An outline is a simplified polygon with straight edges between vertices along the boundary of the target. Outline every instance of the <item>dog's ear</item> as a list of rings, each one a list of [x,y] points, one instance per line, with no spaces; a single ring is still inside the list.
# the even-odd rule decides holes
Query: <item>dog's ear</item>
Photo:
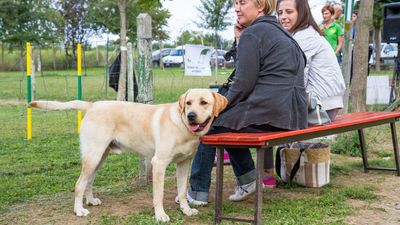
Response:
[[[228,104],[228,99],[220,94],[213,92],[214,100],[213,113],[216,118],[219,114],[221,112],[225,109]]]
[[[188,93],[191,90],[188,90],[188,91],[180,96],[178,101],[179,105],[179,112],[181,115],[184,111],[185,107],[185,103],[186,97]]]

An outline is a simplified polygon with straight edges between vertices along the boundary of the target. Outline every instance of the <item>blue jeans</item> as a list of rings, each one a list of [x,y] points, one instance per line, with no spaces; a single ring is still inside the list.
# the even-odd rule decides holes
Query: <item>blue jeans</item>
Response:
[[[340,52],[339,55],[335,56],[337,57],[337,60],[339,64],[340,66],[342,62],[342,56]]]
[[[200,143],[192,164],[192,165],[189,183],[190,183],[189,194],[192,198],[199,201],[208,202],[209,190],[211,183],[211,175],[216,152],[216,148],[210,145]],[[235,175],[237,179],[238,185],[242,185],[250,183],[256,180],[256,172],[253,159],[252,159],[250,151],[248,148],[238,149],[231,149],[225,149],[229,155],[231,164]],[[270,126],[259,126],[257,127],[250,127],[237,131],[223,127],[214,127],[214,129],[209,131],[208,134],[214,134],[228,132],[262,132],[269,131]]]

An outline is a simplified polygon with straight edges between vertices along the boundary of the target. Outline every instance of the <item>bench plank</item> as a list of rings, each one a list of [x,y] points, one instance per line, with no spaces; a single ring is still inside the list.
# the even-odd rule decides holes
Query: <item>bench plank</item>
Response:
[[[279,140],[288,141],[285,143],[296,141],[296,139],[293,140],[289,137],[300,137],[297,139],[303,140],[308,138],[302,137],[309,135],[310,138],[348,131],[391,122],[392,121],[397,121],[400,117],[400,112],[357,112],[355,113],[351,113],[338,116],[334,121],[329,124],[320,126],[312,126],[308,128],[300,130],[274,132],[258,133],[237,133],[231,132],[202,136],[200,139],[203,143],[218,146],[251,146],[255,147],[270,146],[286,142],[282,142],[272,144],[268,144],[267,141]]]

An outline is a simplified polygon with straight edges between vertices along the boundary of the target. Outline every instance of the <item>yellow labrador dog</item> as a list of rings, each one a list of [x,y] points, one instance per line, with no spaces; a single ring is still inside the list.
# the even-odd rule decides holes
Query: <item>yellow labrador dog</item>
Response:
[[[213,92],[209,89],[190,89],[180,97],[178,102],[169,104],[151,105],[130,102],[108,101],[100,101],[93,103],[81,101],[60,102],[52,101],[34,101],[29,104],[33,107],[48,110],[59,110],[78,109],[86,112],[81,124],[80,137],[80,143],[82,166],[81,173],[75,187],[75,198],[74,211],[77,216],[87,216],[90,212],[83,207],[83,196],[85,192],[87,205],[100,205],[101,201],[93,196],[92,186],[96,172],[102,162],[107,156],[110,151],[117,152],[125,149],[137,152],[151,160],[153,179],[153,201],[156,219],[160,221],[170,221],[164,210],[163,203],[165,170],[169,163],[176,162],[177,183],[178,195],[181,210],[188,216],[195,215],[199,212],[189,207],[186,197],[188,176],[190,165],[199,144],[199,136],[207,133],[213,120],[227,106],[227,99],[221,95]]]

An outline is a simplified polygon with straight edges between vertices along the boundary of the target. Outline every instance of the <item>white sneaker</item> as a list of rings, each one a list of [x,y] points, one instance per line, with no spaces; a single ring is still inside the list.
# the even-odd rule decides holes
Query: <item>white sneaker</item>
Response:
[[[208,202],[200,201],[193,199],[189,194],[188,192],[187,195],[187,200],[190,205],[199,206],[204,206],[208,204]],[[175,201],[175,203],[179,204],[179,200],[178,196],[176,196]]]
[[[241,201],[246,199],[256,192],[256,181],[254,181],[248,184],[239,186],[240,185],[236,186],[234,194],[229,196],[229,200],[232,201]]]

